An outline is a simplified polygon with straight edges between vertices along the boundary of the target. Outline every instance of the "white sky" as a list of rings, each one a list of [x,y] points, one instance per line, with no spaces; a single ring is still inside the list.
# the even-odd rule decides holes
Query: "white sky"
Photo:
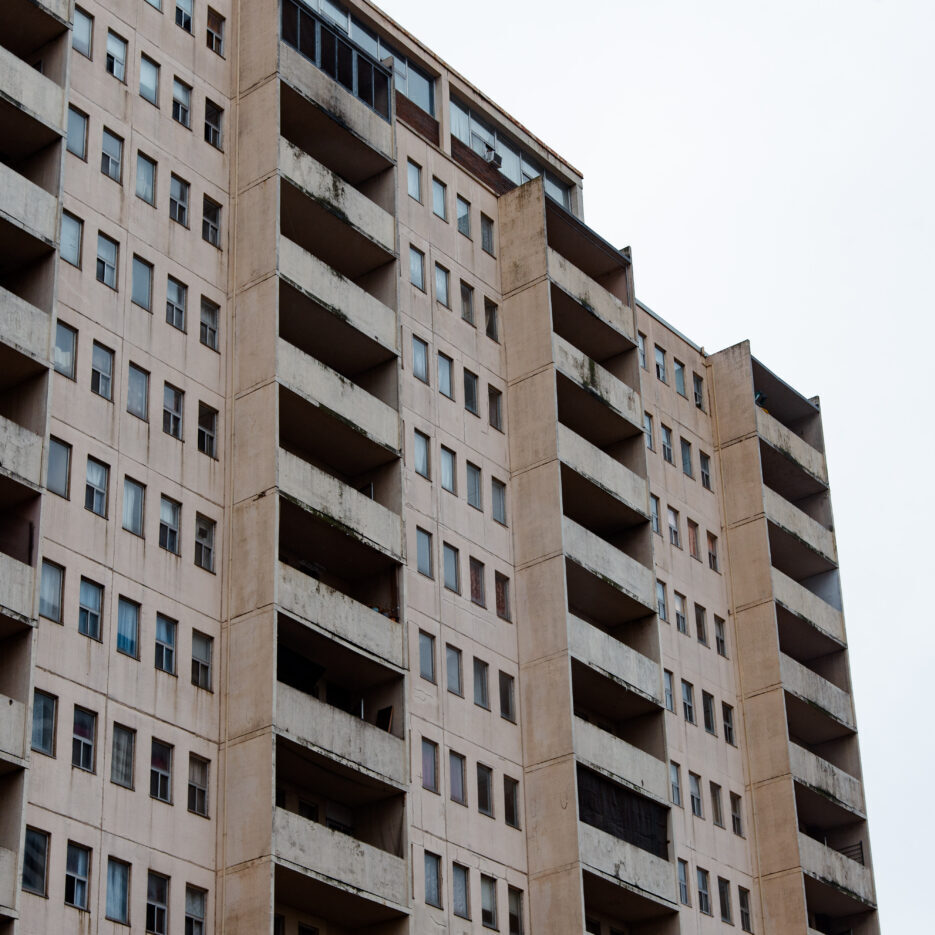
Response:
[[[911,931],[929,915],[933,810],[927,799],[935,764],[928,685],[935,658],[925,541],[931,536],[933,427],[927,412],[935,269],[935,4],[921,0],[709,0],[584,0],[560,5],[549,0],[381,0],[383,9],[584,173],[586,221],[611,242],[632,247],[638,297],[710,352],[749,337],[755,356],[807,396],[820,394],[831,478],[881,921],[889,932]]]

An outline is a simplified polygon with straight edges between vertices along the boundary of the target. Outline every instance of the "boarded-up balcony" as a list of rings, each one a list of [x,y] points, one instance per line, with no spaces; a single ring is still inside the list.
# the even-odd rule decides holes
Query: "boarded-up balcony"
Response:
[[[822,758],[794,743],[790,743],[790,763],[793,776],[799,782],[823,796],[829,798],[843,807],[860,815],[864,812],[862,789],[859,780]]]
[[[592,724],[576,716],[574,724],[575,754],[580,762],[638,791],[652,796],[665,804],[668,800],[668,778],[665,764],[653,756]]]
[[[0,759],[14,762],[20,766],[25,759],[25,730],[26,708],[23,703],[0,693]]]
[[[42,439],[34,433],[0,415],[0,464],[4,471],[36,487],[41,486]]]
[[[786,692],[805,702],[814,712],[815,717],[827,716],[849,730],[853,732],[856,728],[850,695],[810,669],[785,654],[780,654],[780,669],[783,686]]]
[[[840,893],[872,907],[876,902],[872,871],[868,867],[800,832],[798,836],[800,860],[803,870],[807,875],[834,888]]]
[[[4,614],[25,623],[31,619],[33,604],[33,586],[34,580],[32,567],[0,551],[0,611]]]

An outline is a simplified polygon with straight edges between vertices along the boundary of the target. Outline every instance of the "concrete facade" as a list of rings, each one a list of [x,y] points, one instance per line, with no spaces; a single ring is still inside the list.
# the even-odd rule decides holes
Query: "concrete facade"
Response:
[[[0,935],[62,931],[392,935],[422,931],[644,935],[725,931],[874,935],[879,932],[820,409],[762,366],[746,343],[709,355],[636,300],[631,259],[584,224],[581,174],[366,0],[5,0],[0,11],[0,664]]]

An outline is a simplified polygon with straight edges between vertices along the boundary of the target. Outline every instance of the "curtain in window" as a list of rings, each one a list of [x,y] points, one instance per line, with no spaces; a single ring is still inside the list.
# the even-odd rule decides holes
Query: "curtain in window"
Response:
[[[137,657],[138,618],[139,609],[137,605],[121,599],[119,603],[118,614],[118,623],[117,646],[118,650],[132,656]]]
[[[132,783],[133,765],[133,751],[134,735],[129,731],[117,727],[114,732],[112,753],[113,759],[111,771],[112,779],[117,779],[123,784],[128,786]]]

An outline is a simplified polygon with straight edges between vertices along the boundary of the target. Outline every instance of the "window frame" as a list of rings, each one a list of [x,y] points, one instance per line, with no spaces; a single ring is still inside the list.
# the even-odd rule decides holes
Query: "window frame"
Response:
[[[64,904],[85,912],[89,911],[89,888],[91,872],[92,849],[85,846],[69,840],[67,844],[66,855],[65,889]],[[73,853],[76,860],[84,859],[83,874],[80,867],[74,866],[72,861]]]
[[[189,772],[187,792],[187,803],[189,812],[205,818],[209,818],[210,760],[190,751],[189,756]],[[203,782],[195,774],[197,768],[203,768]]]
[[[87,460],[85,492],[85,509],[105,519],[108,515],[109,495],[109,482],[110,466],[89,455]],[[87,470],[92,464],[103,470],[103,486],[90,479]]]
[[[222,249],[221,237],[222,213],[222,205],[210,198],[207,194],[203,194],[202,239],[219,250]]]
[[[192,87],[178,77],[173,75],[172,108],[171,114],[172,120],[178,123],[187,129],[191,131]]]
[[[156,633],[154,641],[154,669],[176,677],[177,671],[176,662],[178,639],[178,621],[162,613],[156,613]],[[165,636],[160,637],[160,625],[163,626]]]
[[[425,252],[410,243],[409,261],[409,275],[410,283],[421,292],[426,293],[425,274]]]
[[[30,745],[31,750],[53,758],[56,756],[58,697],[48,692],[34,687]],[[44,711],[37,702],[40,697],[44,699],[43,706],[48,703],[51,709],[51,715],[46,717]],[[41,745],[37,745],[37,712],[42,716],[38,724],[39,741]],[[46,733],[48,733],[47,743],[42,742],[46,739]]]

